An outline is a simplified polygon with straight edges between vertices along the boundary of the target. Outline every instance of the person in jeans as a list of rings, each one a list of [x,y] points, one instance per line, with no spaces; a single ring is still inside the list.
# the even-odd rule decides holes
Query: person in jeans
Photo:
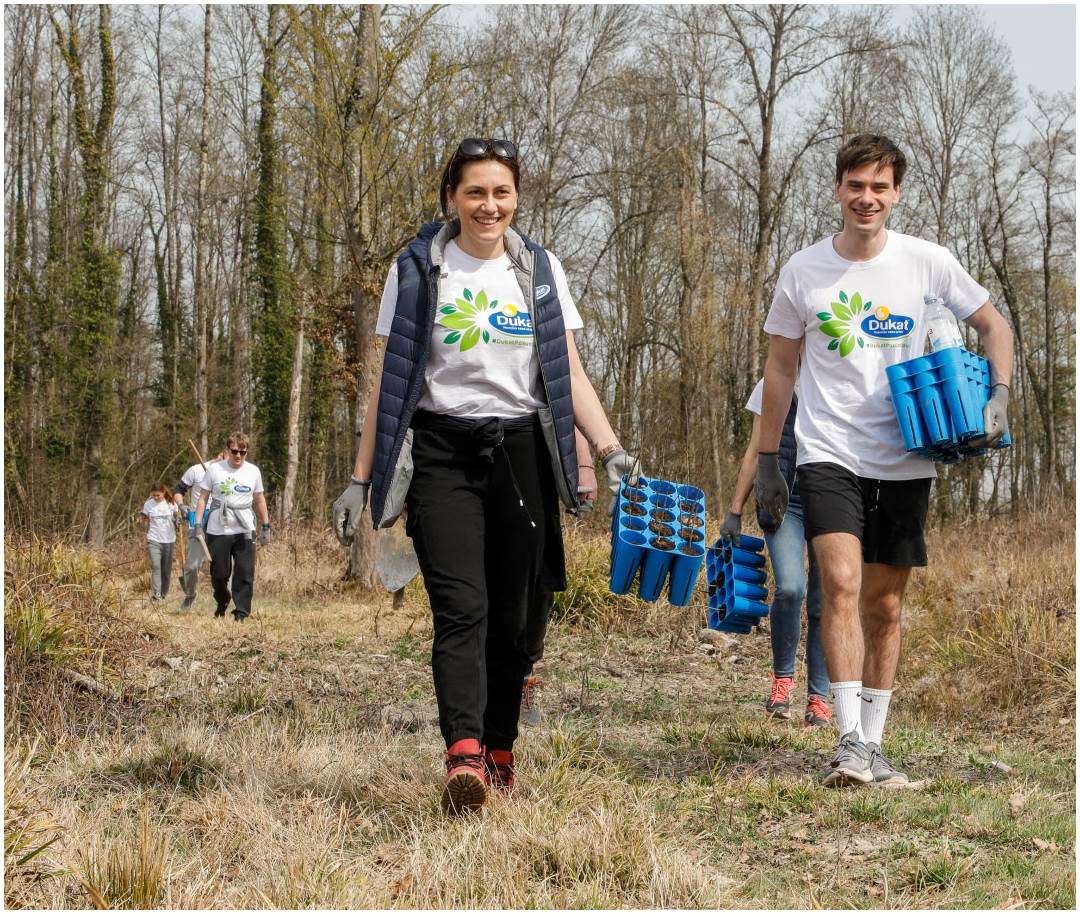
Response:
[[[204,464],[196,463],[187,468],[175,486],[173,499],[179,510],[183,504],[185,496],[189,497],[190,517],[188,525],[189,534],[193,534],[195,523],[195,512],[200,492],[200,486],[206,471]],[[206,557],[197,543],[192,543],[191,548],[187,548],[183,572],[182,585],[185,596],[180,609],[189,609],[195,603],[199,571]],[[215,455],[211,463],[219,462],[225,459],[226,453],[223,449]],[[201,521],[205,524],[207,518],[203,517]]]
[[[387,350],[363,423],[351,483],[333,507],[333,528],[342,544],[350,544],[369,499],[373,526],[389,527],[407,507],[406,528],[414,543],[433,615],[432,667],[441,730],[446,746],[442,807],[452,813],[481,808],[491,787],[509,790],[515,779],[514,743],[517,736],[523,680],[530,667],[529,633],[541,632],[540,618],[551,609],[547,595],[565,589],[566,575],[559,509],[579,510],[575,426],[581,430],[605,467],[609,488],[617,492],[622,476],[636,473],[636,463],[621,447],[577,355],[572,332],[583,325],[558,258],[510,227],[519,201],[520,167],[516,146],[508,140],[468,138],[457,145],[444,170],[439,193],[446,222],[426,224],[389,269],[375,329]]]
[[[170,587],[173,552],[177,536],[176,527],[177,509],[166,486],[160,482],[154,482],[151,488],[150,494],[143,506],[140,514],[147,528],[147,547],[151,568],[151,578],[152,600],[156,602],[163,601],[167,595]]]
[[[211,556],[211,577],[216,604],[215,617],[223,618],[232,600],[234,621],[242,622],[250,615],[254,588],[256,540],[256,512],[261,523],[258,541],[261,546],[270,545],[271,529],[260,469],[245,459],[251,446],[248,436],[240,431],[229,436],[225,460],[208,465],[205,476],[199,484],[200,492],[196,510],[195,537],[205,536]],[[207,507],[211,510],[204,530],[202,519]]]
[[[807,612],[806,660],[807,674],[807,701],[804,717],[805,726],[827,727],[832,720],[828,699],[830,685],[820,634],[822,596],[816,558],[810,550],[808,574],[803,566],[807,553],[802,510],[795,478],[796,450],[794,427],[798,401],[793,395],[780,446],[781,462],[790,490],[787,514],[779,526],[758,506],[757,519],[764,533],[774,573],[775,591],[769,614],[773,665],[770,691],[765,702],[766,716],[789,719],[797,650],[801,635],[801,612],[805,596]],[[754,416],[750,441],[742,460],[729,513],[720,530],[721,538],[732,539],[741,534],[741,512],[752,488],[756,471],[763,381],[759,380],[745,406]]]

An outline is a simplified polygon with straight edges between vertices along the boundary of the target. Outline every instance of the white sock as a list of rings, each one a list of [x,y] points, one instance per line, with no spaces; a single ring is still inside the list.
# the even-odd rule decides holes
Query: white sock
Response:
[[[865,687],[861,690],[861,723],[866,742],[872,742],[880,746],[889,706],[893,690],[876,689]]]
[[[861,721],[860,696],[862,685],[861,681],[849,681],[845,682],[833,682],[831,686],[834,698],[834,710],[840,731],[842,736],[856,730],[858,740],[864,741]]]

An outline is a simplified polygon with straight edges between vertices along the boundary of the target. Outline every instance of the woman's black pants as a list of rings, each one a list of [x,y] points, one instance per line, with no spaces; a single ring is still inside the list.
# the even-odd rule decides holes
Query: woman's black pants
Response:
[[[407,530],[414,543],[433,614],[434,636],[432,662],[441,731],[448,746],[462,738],[474,738],[492,749],[511,749],[517,736],[523,678],[528,672],[538,645],[528,643],[544,625],[551,605],[550,592],[565,589],[565,571],[557,496],[550,457],[537,421],[507,420],[455,420],[419,411],[412,422],[414,473],[407,498]]]

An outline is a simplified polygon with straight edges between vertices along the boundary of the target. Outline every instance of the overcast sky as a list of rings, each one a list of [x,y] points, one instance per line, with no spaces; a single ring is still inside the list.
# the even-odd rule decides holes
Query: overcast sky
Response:
[[[1075,89],[1076,59],[1076,44],[1075,7],[1072,3],[1050,4],[1001,5],[985,3],[973,4],[1011,49],[1018,89],[1025,90],[1030,84],[1043,91],[1068,91]],[[475,21],[481,6],[465,4],[445,12],[452,21],[468,24]],[[912,5],[894,5],[894,21],[901,22],[911,13]]]
[[[1013,68],[1017,78],[1017,87],[1024,91],[1030,84],[1041,91],[1069,91],[1075,88],[1076,64],[1076,11],[1073,3],[1056,5],[1042,4],[1009,5],[986,4],[972,4],[1011,49]],[[910,8],[897,6],[899,22]]]

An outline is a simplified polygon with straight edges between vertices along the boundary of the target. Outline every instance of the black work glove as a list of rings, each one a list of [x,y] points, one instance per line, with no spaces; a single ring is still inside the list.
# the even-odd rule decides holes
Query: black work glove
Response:
[[[720,538],[729,541],[737,539],[741,533],[741,514],[733,512],[729,512],[719,531]]]
[[[787,483],[780,469],[777,453],[758,453],[758,468],[755,480],[755,497],[759,506],[773,519],[778,528],[782,522],[787,509],[789,494]]]

